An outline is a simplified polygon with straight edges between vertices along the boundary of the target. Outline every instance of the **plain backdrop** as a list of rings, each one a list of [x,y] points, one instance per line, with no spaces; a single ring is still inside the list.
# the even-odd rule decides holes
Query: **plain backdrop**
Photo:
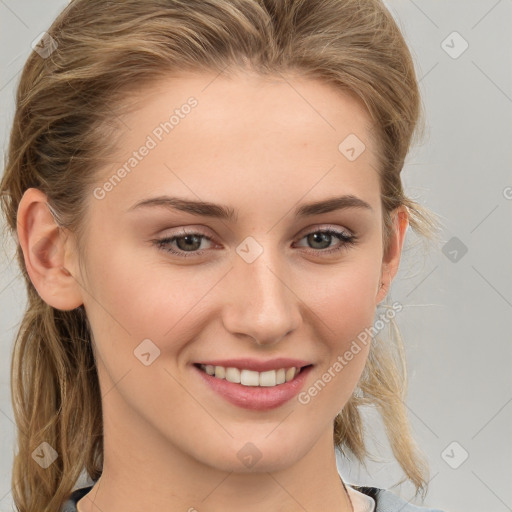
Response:
[[[406,346],[409,374],[409,390],[406,402],[414,436],[430,462],[431,478],[426,505],[449,511],[480,512],[503,512],[512,510],[512,374],[511,369],[512,285],[512,177],[511,170],[512,122],[512,0],[387,0],[386,4],[396,18],[410,46],[420,80],[427,125],[424,141],[412,149],[403,172],[407,194],[439,214],[443,223],[440,243],[426,251],[409,229],[402,263],[389,298],[405,305],[397,318]],[[31,50],[31,44],[50,24],[67,2],[60,0],[0,0],[0,137],[3,163],[14,107],[14,95],[22,67]],[[13,259],[3,253],[0,268],[0,512],[13,510],[10,488],[11,468],[15,439],[9,391],[9,367],[13,341],[23,313],[26,298],[23,282]],[[389,488],[409,501],[414,495],[411,483],[392,488],[404,476],[392,455],[376,411],[369,409],[365,414],[369,424],[370,448],[381,462],[369,462],[366,469],[339,457],[340,470],[348,482]]]

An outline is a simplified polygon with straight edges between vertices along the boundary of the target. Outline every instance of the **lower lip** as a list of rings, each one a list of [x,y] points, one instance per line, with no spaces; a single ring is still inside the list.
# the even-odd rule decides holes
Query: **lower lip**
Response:
[[[248,386],[231,382],[211,376],[194,365],[193,367],[208,386],[229,402],[240,407],[253,410],[266,410],[276,408],[287,402],[297,395],[303,386],[312,366],[305,367],[295,378],[288,382],[272,387]]]

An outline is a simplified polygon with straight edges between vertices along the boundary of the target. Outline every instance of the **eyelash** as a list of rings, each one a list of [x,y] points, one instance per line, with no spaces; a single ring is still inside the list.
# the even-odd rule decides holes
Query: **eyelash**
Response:
[[[310,248],[310,251],[323,255],[336,253],[355,245],[357,239],[357,235],[349,235],[345,232],[330,228],[318,229],[305,234],[298,240],[301,240],[309,235],[319,233],[333,235],[338,238],[339,238],[341,243],[336,248],[330,249],[323,249],[316,250]],[[177,251],[171,248],[169,245],[177,239],[192,235],[206,239],[208,241],[213,242],[213,239],[201,233],[184,231],[180,234],[165,238],[152,240],[153,244],[157,246],[161,250],[165,251],[177,256],[185,258],[196,256],[201,256],[207,250],[193,251],[189,252],[183,251]]]

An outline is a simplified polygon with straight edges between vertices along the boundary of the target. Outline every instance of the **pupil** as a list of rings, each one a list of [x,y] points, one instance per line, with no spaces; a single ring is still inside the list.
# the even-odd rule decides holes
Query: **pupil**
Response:
[[[177,240],[179,241],[180,240],[185,240],[185,248],[190,248],[193,246],[191,245],[197,244],[197,237],[194,235],[186,235]]]
[[[323,241],[329,241],[328,238],[328,237],[332,236],[326,233],[314,233],[310,236],[314,237],[312,243],[320,243]],[[327,246],[329,245],[328,243]]]

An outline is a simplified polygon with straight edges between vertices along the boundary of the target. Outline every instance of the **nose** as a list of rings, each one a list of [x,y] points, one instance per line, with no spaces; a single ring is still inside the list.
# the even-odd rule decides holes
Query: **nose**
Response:
[[[287,335],[297,329],[301,322],[300,300],[294,292],[288,278],[290,274],[286,269],[284,264],[278,262],[277,258],[270,259],[262,255],[250,264],[240,258],[236,259],[227,284],[227,301],[222,314],[224,327],[235,336],[249,336],[257,345],[273,345],[278,343]]]

